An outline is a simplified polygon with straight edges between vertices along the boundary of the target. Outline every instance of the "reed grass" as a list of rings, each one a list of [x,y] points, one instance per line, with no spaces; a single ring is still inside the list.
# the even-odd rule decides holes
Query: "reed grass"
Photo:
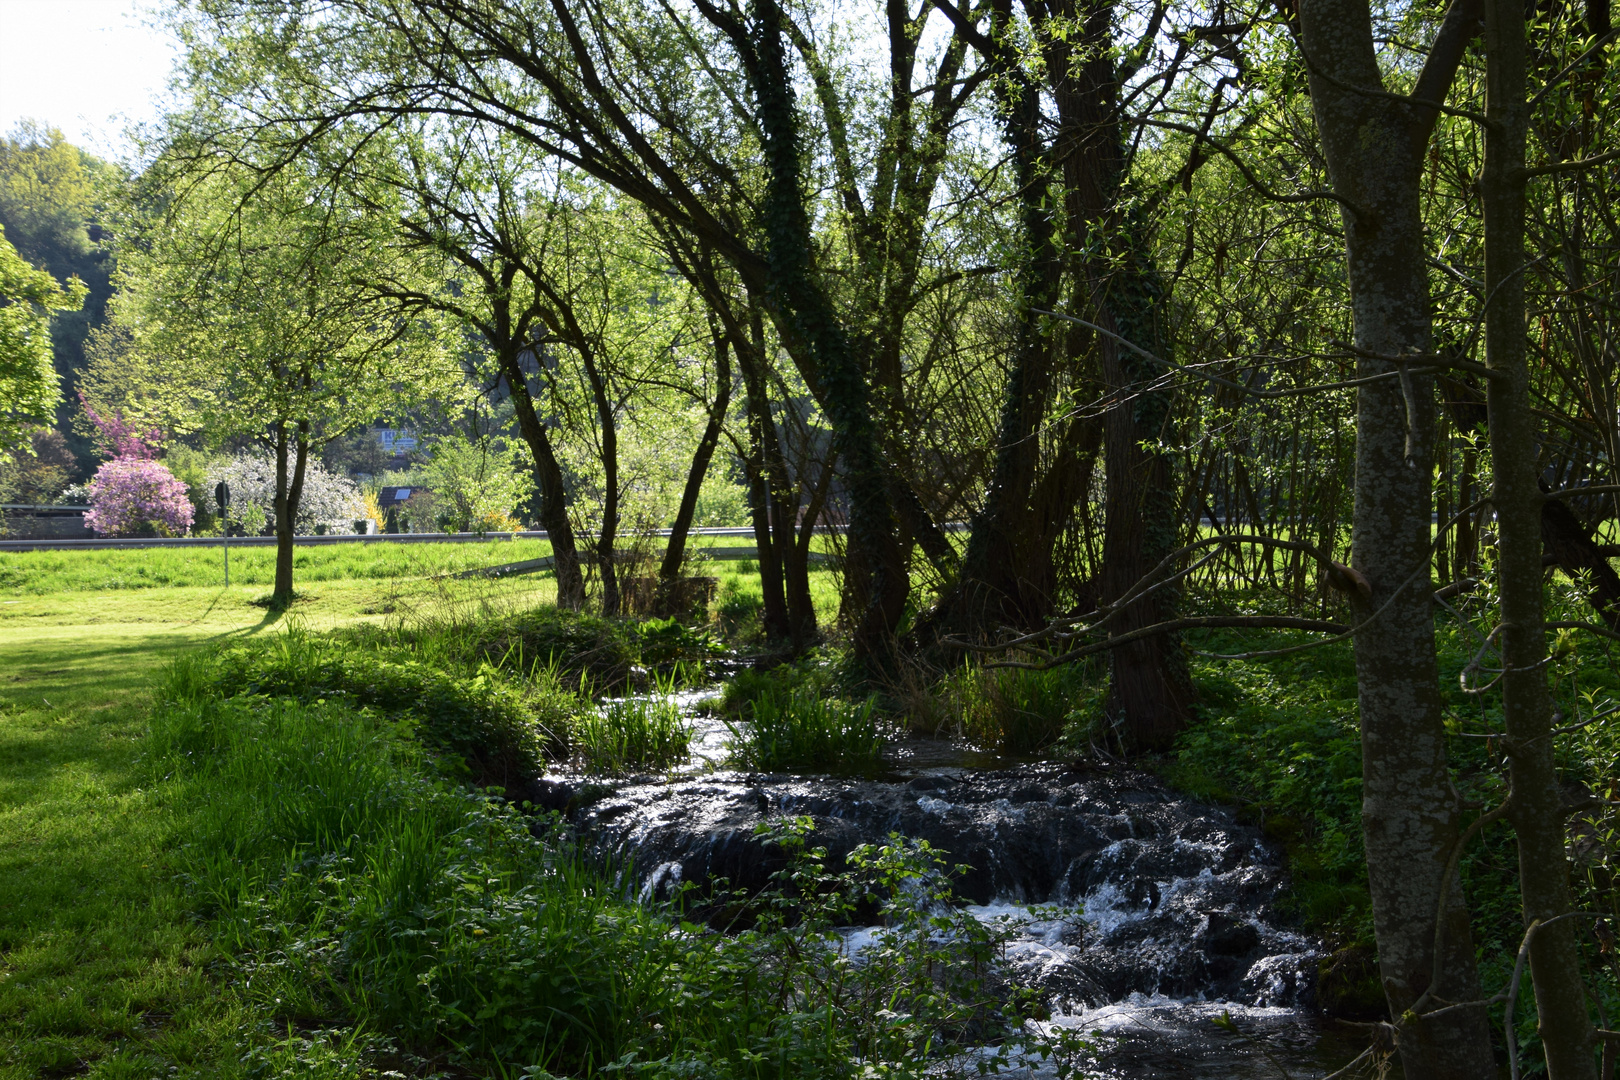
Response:
[[[619,775],[637,771],[660,771],[688,760],[691,731],[677,703],[669,696],[631,698],[609,702],[597,710],[581,713],[573,729],[573,745],[577,758],[592,772]]]
[[[881,764],[882,740],[878,725],[874,698],[856,702],[824,696],[813,688],[802,687],[788,691],[769,691],[756,695],[748,705],[745,721],[730,720],[732,761],[739,767],[762,771],[867,772]]]

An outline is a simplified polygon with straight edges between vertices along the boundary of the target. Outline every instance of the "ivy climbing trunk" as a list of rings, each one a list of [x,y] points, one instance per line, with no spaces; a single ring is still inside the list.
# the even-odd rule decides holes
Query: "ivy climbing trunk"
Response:
[[[1040,431],[1049,403],[1053,344],[1050,318],[1036,312],[1054,309],[1061,285],[1061,271],[1050,187],[1052,179],[1043,127],[1040,89],[1023,76],[1014,46],[1003,38],[1011,13],[1005,3],[996,6],[989,47],[1004,140],[1014,164],[1022,238],[1016,277],[1019,314],[1006,385],[1003,390],[991,478],[980,513],[975,516],[954,592],[942,620],[972,637],[984,637],[1001,625],[1032,626],[1044,621],[1049,609],[1050,543],[1042,549],[1043,531],[1034,527],[1031,499],[1040,468]]]
[[[740,49],[755,98],[768,175],[762,210],[766,238],[770,302],[774,318],[786,323],[786,335],[806,343],[823,391],[823,405],[835,431],[836,447],[845,464],[850,513],[850,562],[863,571],[846,575],[856,657],[875,675],[891,668],[895,636],[909,590],[908,565],[896,537],[878,428],[872,416],[861,341],[846,330],[814,275],[811,224],[802,174],[802,141],[784,44],[784,18],[777,0],[756,0],[749,39]]]
[[[1362,0],[1300,0],[1297,32],[1309,75],[1311,102],[1334,193],[1341,202],[1359,377],[1379,379],[1358,389],[1352,565],[1366,585],[1352,596],[1363,762],[1363,831],[1382,987],[1397,1028],[1399,1054],[1408,1077],[1475,1080],[1496,1075],[1485,1008],[1457,1008],[1423,1019],[1408,1014],[1426,992],[1448,1002],[1478,1001],[1481,997],[1462,885],[1449,860],[1460,833],[1461,806],[1449,774],[1435,651],[1430,561],[1432,482],[1436,420],[1433,378],[1405,372],[1397,358],[1432,353],[1432,323],[1419,192],[1424,156],[1437,111],[1413,102],[1444,99],[1467,44],[1479,32],[1478,0],[1452,3],[1410,98],[1391,95],[1383,84],[1368,5]]]

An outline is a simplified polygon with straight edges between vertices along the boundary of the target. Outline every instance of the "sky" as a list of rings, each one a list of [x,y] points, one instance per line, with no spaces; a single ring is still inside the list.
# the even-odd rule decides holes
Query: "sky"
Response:
[[[31,118],[61,129],[69,141],[106,159],[126,160],[135,150],[124,133],[129,124],[155,120],[179,47],[168,33],[154,28],[153,0],[0,0],[0,134],[10,134],[19,119]]]

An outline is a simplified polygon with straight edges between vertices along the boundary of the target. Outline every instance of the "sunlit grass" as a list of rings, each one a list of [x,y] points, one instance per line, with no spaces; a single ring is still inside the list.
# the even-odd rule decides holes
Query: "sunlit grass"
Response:
[[[732,731],[731,752],[734,763],[743,768],[765,771],[858,772],[876,767],[881,759],[882,743],[872,698],[858,703],[828,696],[812,686],[789,690],[769,690],[753,698],[744,712],[747,720],[727,722]]]

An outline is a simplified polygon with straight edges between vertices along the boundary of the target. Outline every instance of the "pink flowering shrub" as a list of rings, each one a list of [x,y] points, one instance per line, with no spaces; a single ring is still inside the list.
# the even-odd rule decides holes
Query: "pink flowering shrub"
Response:
[[[126,535],[151,529],[162,535],[182,535],[188,531],[194,519],[194,510],[189,500],[187,487],[162,464],[149,458],[118,457],[101,465],[88,487],[90,510],[84,514],[85,523],[100,535]]]
[[[169,469],[155,460],[164,436],[160,430],[141,431],[125,420],[117,409],[108,414],[97,413],[81,392],[80,398],[87,415],[97,429],[97,445],[103,452],[116,455],[102,465],[86,488],[91,509],[84,515],[85,523],[101,536],[152,533],[168,536],[185,534],[195,520],[186,485],[172,475]]]
[[[99,450],[110,457],[138,460],[154,460],[164,440],[164,434],[160,429],[140,430],[132,423],[125,420],[121,411],[116,409],[107,414],[97,412],[81,390],[80,396],[81,404],[88,418],[96,428],[95,442]]]

